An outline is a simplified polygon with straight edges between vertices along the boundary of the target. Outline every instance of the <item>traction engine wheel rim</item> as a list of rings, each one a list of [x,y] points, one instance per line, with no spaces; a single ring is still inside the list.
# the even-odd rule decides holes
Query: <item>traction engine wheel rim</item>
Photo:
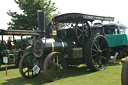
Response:
[[[43,67],[44,73],[46,77],[49,81],[55,81],[60,79],[63,78],[64,74],[66,73],[67,65],[66,61],[64,57],[61,53],[57,52],[53,52],[49,54],[45,59]]]
[[[128,85],[128,57],[127,57],[124,62],[122,69],[121,76],[121,81],[122,85]]]
[[[90,27],[88,23],[88,22],[83,23],[82,21],[82,23],[78,22],[78,24],[77,22],[75,28],[76,38],[77,40],[80,45],[84,45],[88,38],[89,37],[91,36],[91,32]],[[82,26],[77,26],[80,25]]]
[[[124,58],[128,56],[128,49],[126,48],[124,48],[120,50],[119,53],[119,59]]]
[[[27,78],[25,79],[32,78],[38,76],[38,75],[40,72],[40,70],[38,74],[35,73],[32,69],[36,63],[36,58],[33,53],[29,53],[31,52],[24,54],[19,63],[19,67],[20,75],[21,73],[22,77]]]
[[[85,59],[87,66],[91,69],[89,70],[95,71],[104,70],[106,67],[109,61],[110,56],[109,55],[109,47],[107,42],[104,36],[100,35],[96,35],[98,36],[93,36],[89,39],[88,40],[85,46],[85,52],[84,50],[85,55]]]

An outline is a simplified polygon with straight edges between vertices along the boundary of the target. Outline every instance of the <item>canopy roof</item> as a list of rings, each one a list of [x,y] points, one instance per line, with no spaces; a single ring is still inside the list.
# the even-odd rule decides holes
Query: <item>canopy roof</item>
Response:
[[[114,21],[114,17],[110,17],[100,16],[93,15],[78,13],[65,13],[67,14],[63,14],[55,17],[53,19],[54,22],[65,23],[74,23],[78,21],[89,21],[93,22],[95,20],[108,21]]]
[[[111,23],[103,25],[103,27],[117,27],[119,29],[126,29],[127,28],[124,24],[118,23]]]

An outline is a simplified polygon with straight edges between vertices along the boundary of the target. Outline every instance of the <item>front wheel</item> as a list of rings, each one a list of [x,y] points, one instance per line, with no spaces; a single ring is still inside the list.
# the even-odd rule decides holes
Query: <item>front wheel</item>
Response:
[[[43,67],[44,73],[46,77],[49,81],[54,81],[58,80],[62,78],[66,72],[67,66],[66,61],[64,57],[61,53],[57,52],[53,52],[49,54],[45,59]]]
[[[84,47],[84,55],[85,61],[87,65],[90,70],[95,71],[104,70],[106,67],[108,63],[110,57],[109,54],[109,47],[107,42],[104,36],[100,35],[97,35],[90,37],[86,43]]]
[[[40,72],[40,68],[36,62],[36,57],[32,54],[34,53],[27,53],[25,54],[24,54],[19,63],[19,70],[22,76],[23,77],[27,79],[30,78],[36,77]]]

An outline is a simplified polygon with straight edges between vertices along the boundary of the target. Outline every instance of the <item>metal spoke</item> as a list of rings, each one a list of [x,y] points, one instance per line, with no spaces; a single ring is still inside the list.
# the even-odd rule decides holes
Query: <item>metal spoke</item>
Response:
[[[61,70],[60,72],[61,69],[58,70],[59,74],[61,74]]]
[[[97,68],[98,66],[97,60],[98,56],[96,59],[93,59],[93,64],[96,65]]]
[[[57,65],[58,63],[58,55],[57,57]]]
[[[53,67],[49,68],[46,69],[49,71],[50,71],[50,74],[52,70],[53,72],[55,68]]]
[[[92,51],[97,52],[97,50],[93,49],[92,50]]]
[[[100,47],[98,43],[97,46],[99,49],[100,51]]]
[[[53,79],[57,78],[56,77],[56,73],[54,69],[53,74]]]
[[[28,69],[28,78],[29,76],[29,67]]]
[[[106,60],[106,57],[102,56],[99,56],[102,58]]]
[[[92,57],[97,56],[97,54],[93,54]]]
[[[53,78],[57,78],[56,70],[54,70],[54,73],[55,77]]]
[[[61,57],[58,61],[58,62],[61,61]]]
[[[95,59],[96,63],[99,59],[99,57],[96,57]]]
[[[50,64],[50,68],[47,67],[47,69],[52,71],[53,69],[54,71],[55,67],[51,65]]]
[[[107,51],[107,49],[103,49],[102,51]]]
[[[48,66],[52,68],[52,67],[49,63]]]
[[[102,67],[104,66],[100,60],[99,62]]]
[[[84,35],[88,37],[88,35],[84,33]]]
[[[88,28],[83,31],[85,32],[89,29]]]
[[[96,67],[98,67],[98,63],[96,61],[95,65],[96,63]]]
[[[101,47],[104,42],[103,40],[101,44],[100,45]]]
[[[93,64],[97,67],[98,67],[97,58],[95,59],[93,59]]]
[[[23,73],[25,74],[30,70],[27,70]]]
[[[93,43],[97,50],[99,50],[95,43]]]
[[[52,71],[48,72],[49,76],[53,77],[54,72],[53,71],[55,70],[50,70]]]
[[[58,75],[58,70],[56,70],[56,73],[57,77],[55,78],[58,78],[59,74]]]
[[[99,65],[97,67],[101,66],[100,65],[100,61],[99,60],[97,64]]]
[[[54,63],[50,58],[50,60],[55,66],[55,61]]]
[[[98,42],[99,42],[99,39],[95,40],[97,42],[97,46],[100,51],[100,46]]]
[[[25,59],[26,60],[26,64],[29,64],[27,60],[27,56]]]
[[[82,35],[84,34],[80,34],[78,37],[78,40]]]
[[[79,28],[78,26],[79,31],[84,32]]]

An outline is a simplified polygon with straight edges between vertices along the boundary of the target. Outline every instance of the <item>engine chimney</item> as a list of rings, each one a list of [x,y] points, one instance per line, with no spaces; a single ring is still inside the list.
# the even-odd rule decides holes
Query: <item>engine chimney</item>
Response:
[[[38,19],[38,26],[40,31],[41,29],[41,32],[39,34],[39,38],[41,38],[45,37],[45,12],[44,14],[45,9],[41,9],[37,11]]]

